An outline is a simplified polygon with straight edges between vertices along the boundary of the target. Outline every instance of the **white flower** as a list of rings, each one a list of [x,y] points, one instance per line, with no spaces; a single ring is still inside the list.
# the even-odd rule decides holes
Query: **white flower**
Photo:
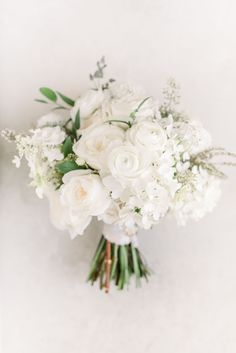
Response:
[[[90,117],[101,105],[104,99],[104,95],[102,91],[100,90],[94,90],[90,89],[84,94],[75,101],[75,105],[74,106],[71,110],[71,116],[72,120],[75,120],[78,110],[80,110],[80,118],[82,119],[86,119]]]
[[[59,145],[65,140],[66,136],[65,132],[58,126],[54,127],[47,127],[39,128],[35,130],[32,130],[33,135],[31,141],[32,144],[37,146],[41,149],[44,156],[51,162],[55,160],[59,160],[63,159],[63,155],[60,149]]]
[[[119,210],[118,203],[112,201],[109,207],[102,215],[98,216],[98,219],[103,221],[103,222],[108,224],[112,224],[118,221],[119,219]]]
[[[139,87],[132,86],[126,83],[120,83],[114,82],[110,87],[111,98],[107,104],[108,115],[114,118],[124,120],[126,121],[130,119],[129,116],[134,110],[138,108],[139,105],[146,97],[143,90]],[[140,108],[139,112],[136,114],[137,118],[141,118],[154,117],[155,113],[157,110],[157,103],[152,100],[153,99],[148,99]]]
[[[140,217],[139,223],[143,228],[148,229],[154,224],[159,222],[160,218],[164,216],[169,209],[171,200],[167,189],[158,183],[158,181],[153,179],[149,181],[144,179],[145,180],[138,180],[134,183],[133,188],[134,192],[134,196],[129,199],[127,203],[128,207],[132,209],[138,208]]]
[[[102,181],[105,186],[109,191],[111,193],[111,197],[114,199],[116,199],[120,197],[123,191],[123,188],[120,182],[111,175],[106,175],[108,176],[103,177]]]
[[[136,247],[137,245],[137,239],[136,235],[137,231],[137,227],[134,228],[134,232],[132,234],[128,234],[119,224],[104,224],[103,229],[103,234],[106,239],[116,244],[120,245],[124,245],[128,244],[132,242]]]
[[[15,155],[12,161],[13,164],[15,164],[16,168],[19,168],[21,164],[21,158],[20,157],[16,155],[16,157]]]
[[[66,122],[64,121],[66,120],[65,117],[64,117],[59,114],[55,112],[52,111],[47,114],[39,118],[37,122],[37,127],[40,128],[46,126],[52,126],[61,125]]]
[[[92,216],[99,216],[104,213],[110,204],[110,199],[108,193],[102,184],[99,176],[93,174],[81,175],[81,171],[72,171],[64,175],[63,180],[64,184],[61,188],[61,204],[65,207],[67,214],[66,220],[71,236],[74,237],[78,234],[83,234],[85,229],[91,221]]]
[[[116,178],[120,181],[124,183],[130,182],[142,176],[147,170],[150,165],[150,157],[148,153],[144,154],[142,150],[132,145],[126,144],[120,146],[113,149],[108,156],[108,165],[111,175]]]
[[[191,154],[196,154],[210,147],[212,142],[211,136],[210,135],[207,130],[205,130],[202,126],[200,122],[196,121],[187,121],[185,122],[177,122],[173,123],[173,127],[171,132],[171,136],[181,143],[184,147],[185,151],[190,153]]]
[[[55,146],[60,144],[65,140],[66,136],[65,132],[58,126],[54,127],[47,127],[39,128],[35,130],[33,130],[32,142],[41,145]]]
[[[195,167],[192,182],[186,185],[179,189],[175,197],[173,205],[173,211],[175,216],[177,220],[180,225],[185,225],[188,219],[198,220],[203,217],[206,213],[211,212],[216,205],[219,199],[221,194],[220,185],[220,180],[213,176],[208,174],[205,170],[201,169],[196,170]]]
[[[49,162],[58,161],[62,160],[64,157],[63,153],[61,152],[59,148],[55,147],[57,148],[44,148],[43,153],[44,151],[44,156],[47,157],[47,158]]]
[[[45,188],[44,191],[44,195],[48,198],[49,202],[50,210],[50,218],[52,223],[56,228],[60,230],[64,230],[67,229],[66,220],[66,210],[61,203],[60,192],[59,190],[54,190],[51,188]]]
[[[82,136],[80,139],[73,147],[74,152],[81,158],[85,160],[90,166],[98,170],[103,169],[103,172],[106,168],[108,154],[115,146],[119,145],[123,142],[124,138],[124,131],[119,127],[103,123],[104,124],[95,125],[88,128],[82,132]]]
[[[167,141],[167,137],[164,131],[160,125],[156,122],[147,121],[143,121],[136,124],[135,124],[129,129],[126,131],[127,140],[133,144],[148,151],[163,151],[164,148]]]

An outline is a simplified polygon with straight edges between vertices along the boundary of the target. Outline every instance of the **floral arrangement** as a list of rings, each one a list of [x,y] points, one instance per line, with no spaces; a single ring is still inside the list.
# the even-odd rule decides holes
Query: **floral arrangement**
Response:
[[[13,131],[4,130],[3,135],[7,140],[15,142],[18,152],[13,161],[19,167],[24,156],[30,169],[31,184],[40,198],[45,197],[49,200],[52,223],[59,229],[68,231],[72,239],[78,235],[82,235],[94,216],[103,223],[103,233],[92,261],[88,279],[93,283],[100,278],[100,286],[108,293],[111,280],[121,289],[129,284],[131,276],[135,277],[138,285],[142,278],[148,278],[151,272],[138,248],[137,233],[140,228],[149,229],[160,222],[162,218],[170,214],[174,216],[179,224],[183,225],[190,219],[198,220],[213,209],[220,196],[220,181],[226,175],[217,167],[221,164],[236,165],[231,161],[219,161],[219,157],[235,157],[235,154],[227,152],[222,148],[212,147],[211,136],[198,121],[191,120],[177,109],[179,101],[179,90],[174,80],[170,80],[163,94],[163,101],[160,105],[153,97],[145,95],[142,89],[125,83],[119,83],[112,79],[106,80],[104,76],[105,61],[103,57],[97,64],[97,70],[90,76],[91,88],[75,100],[46,87],[39,88],[43,98],[35,100],[53,107],[49,113],[39,118],[36,128],[25,134],[17,134]]]

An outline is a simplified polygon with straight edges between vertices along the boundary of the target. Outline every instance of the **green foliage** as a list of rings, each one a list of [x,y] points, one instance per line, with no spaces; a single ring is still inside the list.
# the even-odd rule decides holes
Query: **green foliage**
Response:
[[[43,103],[47,104],[48,102],[46,100],[40,99],[35,99],[36,102]]]
[[[68,157],[67,156],[74,151],[72,151],[73,143],[73,142],[70,136],[68,136],[64,142],[62,147],[62,151],[64,155],[64,157]]]
[[[57,96],[55,92],[51,89],[47,87],[41,87],[39,90],[41,93],[43,95],[51,101],[54,102],[58,101],[57,100]]]
[[[66,160],[57,164],[57,168],[60,173],[64,175],[65,174],[71,171],[76,170],[82,169],[86,169],[86,167],[82,166],[78,166],[74,160]]]
[[[141,278],[148,280],[148,276],[150,276],[151,272],[147,265],[144,261],[137,247],[131,244],[125,245],[118,245],[114,243],[111,243],[111,266],[109,271],[110,280],[114,282],[118,289],[122,290],[124,287],[129,286],[130,280],[133,276],[136,281],[136,285],[140,285]],[[88,277],[88,282],[89,280],[92,284],[98,279],[100,283],[100,289],[103,289],[105,286],[104,278],[106,274],[106,244],[107,240],[102,236],[99,243],[94,256],[92,260],[91,267]]]
[[[59,92],[57,92],[57,93],[63,101],[67,104],[71,106],[74,106],[75,102],[75,101]]]
[[[106,67],[107,66],[105,62],[105,58],[103,57],[96,63],[97,65],[97,70],[93,73],[95,74],[90,74],[90,80],[94,80],[96,78],[103,78],[104,76],[104,70]]]
[[[75,121],[74,123],[75,129],[79,129],[80,127],[80,110],[78,110],[76,114]]]

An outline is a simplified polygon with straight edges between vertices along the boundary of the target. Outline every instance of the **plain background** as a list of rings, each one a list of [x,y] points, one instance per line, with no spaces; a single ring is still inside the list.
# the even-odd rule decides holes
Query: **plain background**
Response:
[[[223,194],[220,203],[213,213],[205,217],[201,222],[188,224],[185,228],[178,228],[173,220],[165,220],[153,230],[140,234],[140,246],[155,272],[149,284],[137,289],[131,286],[130,291],[118,292],[113,289],[108,296],[85,282],[89,262],[100,234],[100,226],[93,225],[84,236],[71,241],[68,234],[57,231],[50,224],[46,202],[38,199],[27,183],[27,167],[17,170],[10,163],[15,149],[1,139],[1,264],[3,353],[126,353],[130,352],[139,353],[231,353],[236,351],[236,213],[235,182],[236,170],[226,170],[230,177],[222,186]],[[1,109],[1,128],[7,127],[22,130],[33,126],[36,118],[46,112],[45,107],[33,102],[39,87],[46,85],[75,97],[88,86],[88,74],[94,70],[96,60],[104,54],[109,65],[109,72],[114,77],[143,85],[150,94],[159,97],[166,79],[173,75],[182,86],[182,106],[195,118],[201,119],[207,129],[211,131],[215,145],[236,151],[235,135],[236,119],[236,42],[235,1],[203,0],[101,0],[97,1],[87,0],[9,0],[1,2],[0,9],[1,28],[0,85]]]

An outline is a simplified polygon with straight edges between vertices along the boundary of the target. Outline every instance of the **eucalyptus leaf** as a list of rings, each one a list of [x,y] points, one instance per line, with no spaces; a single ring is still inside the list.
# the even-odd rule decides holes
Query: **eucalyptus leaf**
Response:
[[[47,104],[48,102],[45,100],[39,99],[35,99],[36,102],[43,103]]]
[[[54,102],[58,101],[57,100],[57,96],[55,92],[51,89],[47,87],[41,87],[39,90],[42,94],[43,95],[50,100]]]
[[[57,92],[57,93],[63,101],[67,104],[71,106],[74,106],[75,102],[75,101],[68,97],[64,95],[59,92]]]
[[[59,106],[52,109],[53,110],[66,110],[66,108],[62,106]]]

